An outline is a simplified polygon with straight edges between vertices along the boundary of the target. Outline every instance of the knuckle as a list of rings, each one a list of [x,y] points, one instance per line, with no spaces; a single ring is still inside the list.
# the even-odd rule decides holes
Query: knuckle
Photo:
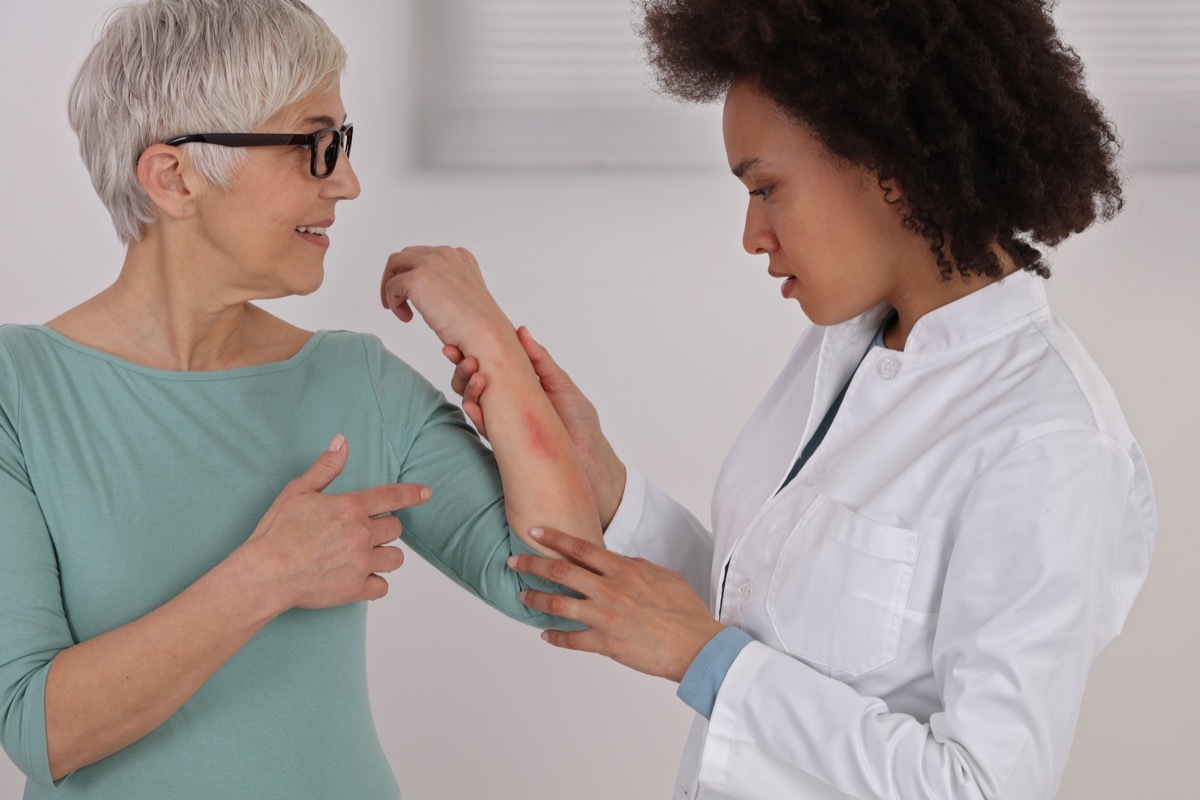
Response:
[[[580,539],[574,539],[569,547],[570,554],[575,557],[582,560],[587,558],[593,554],[596,548],[590,543]]]
[[[561,595],[550,595],[545,605],[548,612],[556,616],[563,616],[568,610],[568,606],[567,599]]]
[[[551,561],[548,571],[551,578],[560,583],[570,577],[572,570],[572,565],[562,559]]]

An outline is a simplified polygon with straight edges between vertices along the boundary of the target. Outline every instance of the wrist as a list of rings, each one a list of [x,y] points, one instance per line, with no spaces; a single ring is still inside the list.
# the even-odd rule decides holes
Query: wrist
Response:
[[[485,358],[489,359],[504,358],[506,362],[514,359],[519,355],[524,361],[528,361],[512,324],[502,312],[497,309],[497,315],[479,319],[463,332],[463,341],[456,344],[464,354],[473,356],[483,363]]]
[[[588,470],[589,476],[594,476],[592,488],[601,522],[602,529],[607,529],[622,502],[627,481],[627,470],[607,440],[601,435],[600,441],[588,451],[593,468]]]
[[[219,584],[222,592],[235,601],[255,624],[262,625],[297,605],[280,576],[282,572],[277,563],[268,553],[259,552],[256,541],[250,540],[238,548],[210,572],[209,576]]]
[[[715,619],[709,618],[706,624],[698,627],[689,643],[682,651],[682,658],[671,675],[666,676],[676,683],[681,683],[701,652],[727,627]]]

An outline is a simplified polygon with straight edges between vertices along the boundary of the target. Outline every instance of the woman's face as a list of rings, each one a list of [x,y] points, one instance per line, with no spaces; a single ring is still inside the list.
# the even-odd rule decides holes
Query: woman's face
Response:
[[[735,175],[751,190],[742,244],[749,253],[769,256],[768,274],[784,279],[782,295],[798,301],[806,315],[816,324],[829,325],[846,321],[885,301],[893,302],[904,289],[906,266],[916,263],[928,271],[928,244],[904,227],[898,207],[887,202],[886,194],[874,176],[864,169],[836,161],[804,127],[788,119],[773,102],[758,93],[745,81],[734,81],[725,100],[723,129],[728,161]]]
[[[341,152],[332,175],[321,180],[310,175],[311,150],[300,146],[246,148],[247,157],[236,171],[227,189],[206,184],[196,195],[195,235],[199,240],[190,242],[200,259],[195,268],[205,273],[213,291],[257,298],[310,294],[321,285],[324,275],[323,261],[331,236],[300,232],[298,228],[328,228],[333,225],[337,201],[358,197],[360,185],[345,151]],[[327,89],[320,90],[281,110],[256,131],[279,133],[311,133],[326,127],[341,127],[345,121],[345,111],[337,83]]]

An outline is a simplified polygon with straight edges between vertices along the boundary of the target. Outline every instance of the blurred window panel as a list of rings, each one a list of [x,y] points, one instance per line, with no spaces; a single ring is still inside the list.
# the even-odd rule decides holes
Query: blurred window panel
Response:
[[[719,105],[693,106],[657,95],[634,29],[636,16],[632,0],[421,0],[417,7],[420,69],[418,132],[420,165],[432,169],[561,169],[722,168]],[[1055,16],[1066,40],[1085,59],[1090,87],[1114,119],[1125,144],[1125,165],[1139,171],[1200,170],[1200,0],[1060,0]]]
[[[431,169],[549,169],[724,168],[719,106],[684,105],[655,93],[653,77],[644,61],[635,31],[635,10],[631,0],[423,0],[419,8],[421,83],[419,90],[419,162]]]
[[[1083,59],[1088,71],[1089,87],[1107,109],[1125,143],[1125,164],[1138,171],[1200,171],[1200,0],[1061,0],[1055,17],[1066,39]]]

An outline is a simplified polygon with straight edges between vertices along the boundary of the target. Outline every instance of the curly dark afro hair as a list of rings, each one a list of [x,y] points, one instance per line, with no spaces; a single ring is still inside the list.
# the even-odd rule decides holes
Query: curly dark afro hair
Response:
[[[1052,246],[1121,210],[1124,200],[1115,163],[1120,147],[1115,129],[1084,85],[1084,68],[1078,56],[1060,40],[1050,14],[1054,0],[643,0],[641,32],[662,89],[680,99],[705,103],[721,99],[734,79],[746,79],[794,120],[807,126],[832,155],[866,167],[884,183],[894,182],[902,188],[904,223],[928,241],[943,276],[979,274],[997,278],[1002,268],[991,247],[994,241],[1024,269],[1049,277],[1049,268],[1038,245]]]

